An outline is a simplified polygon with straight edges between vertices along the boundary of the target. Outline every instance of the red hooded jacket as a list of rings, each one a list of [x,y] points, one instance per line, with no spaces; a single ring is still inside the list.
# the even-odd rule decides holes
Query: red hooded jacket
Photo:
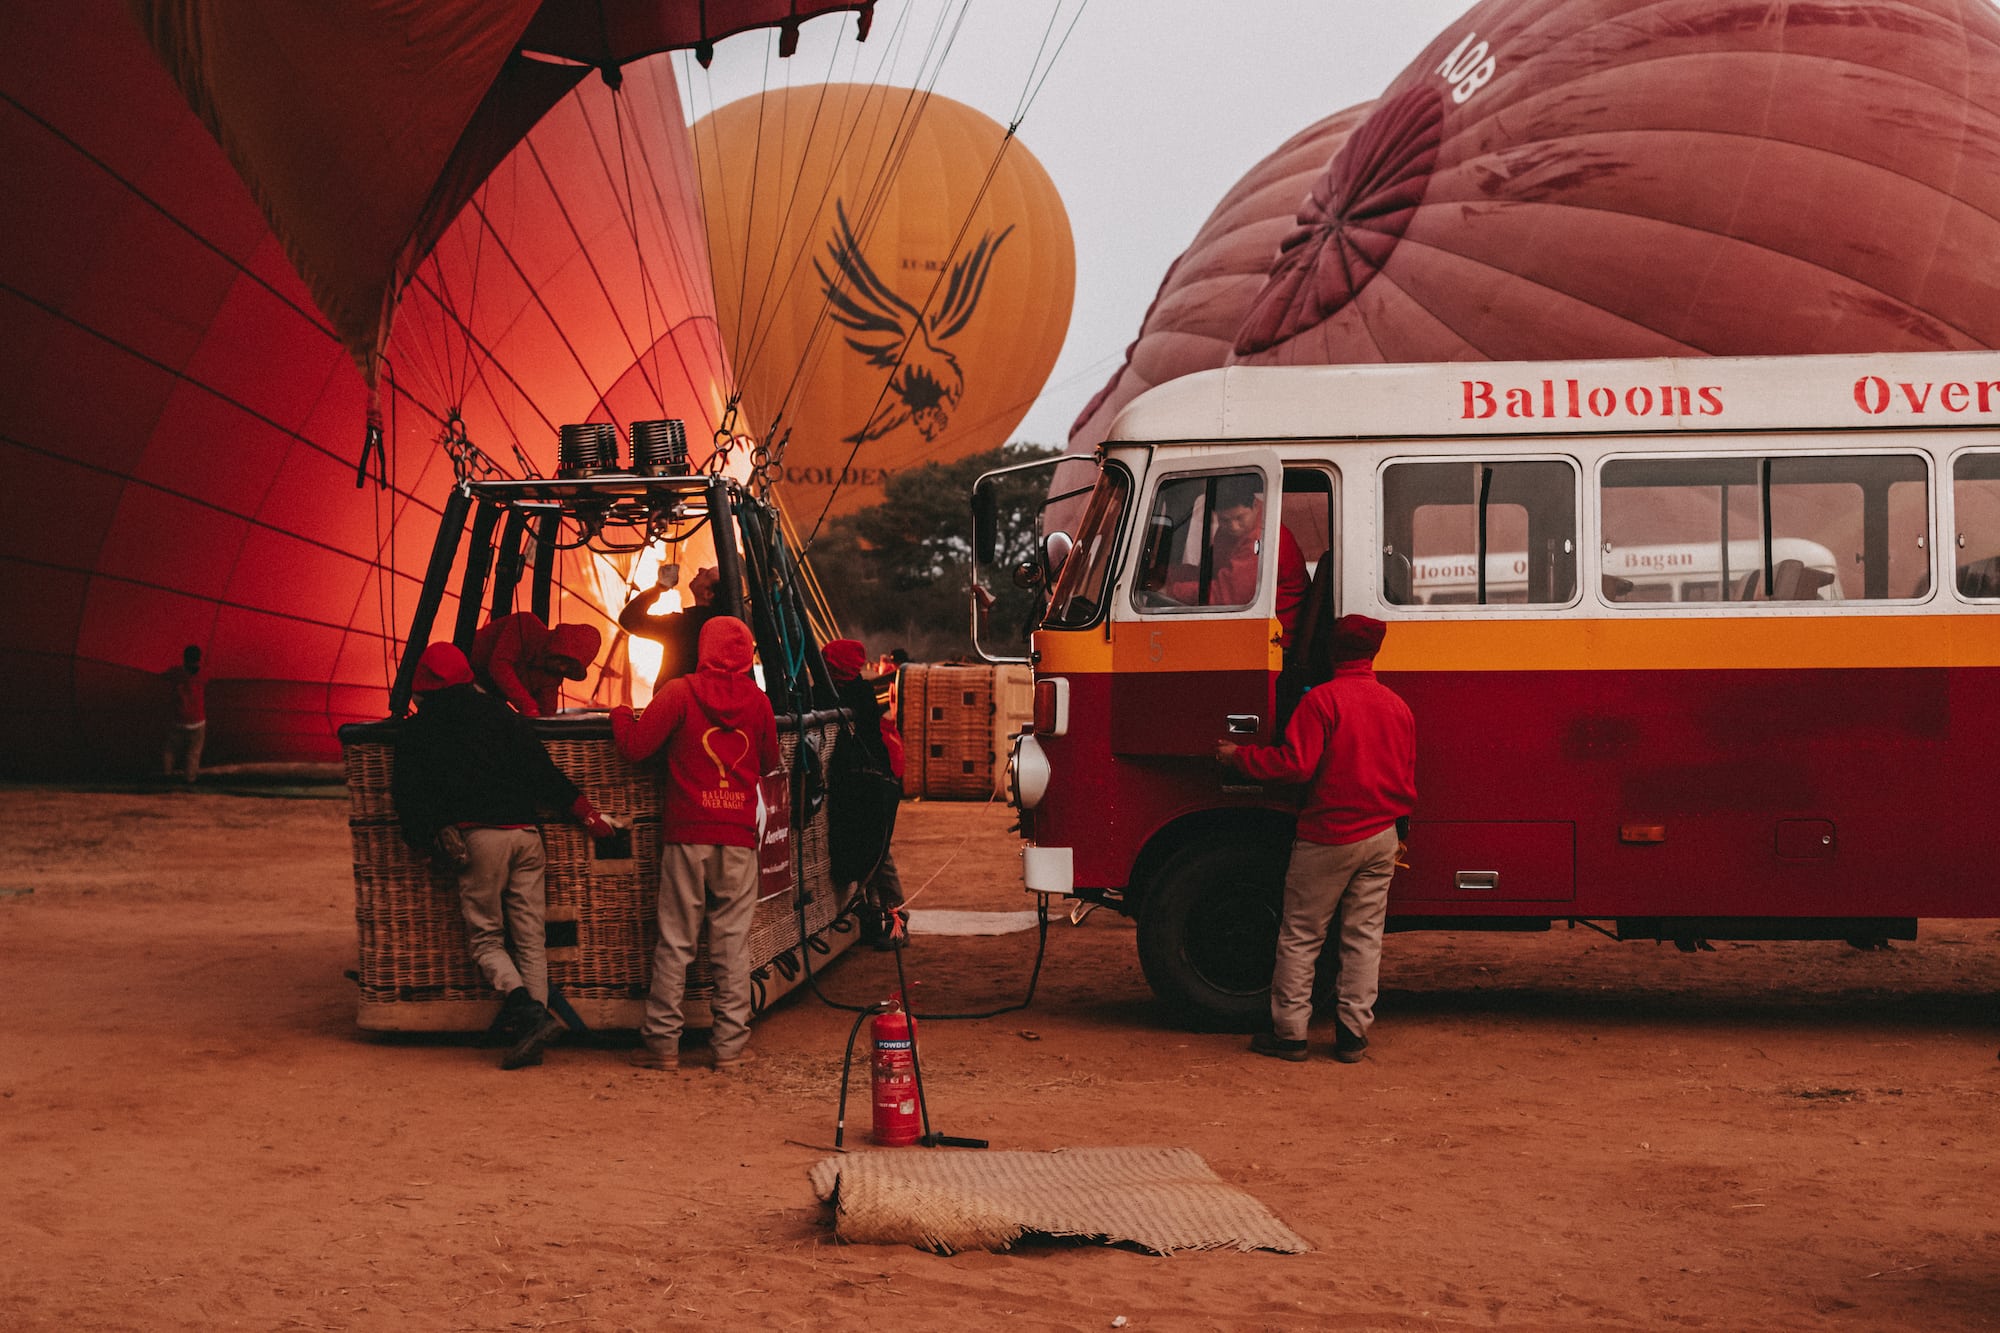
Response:
[[[480,683],[504,697],[516,710],[529,717],[550,716],[558,710],[561,684],[567,677],[547,666],[547,658],[553,655],[571,657],[586,667],[595,659],[602,637],[593,625],[563,624],[550,628],[531,612],[519,612],[492,619],[477,631],[467,656]]]
[[[1376,835],[1415,810],[1415,729],[1411,712],[1401,698],[1377,680],[1370,660],[1337,661],[1332,678],[1308,692],[1290,719],[1282,746],[1242,746],[1235,751],[1235,763],[1250,777],[1267,781],[1308,781],[1312,784],[1298,822],[1299,840],[1340,846]]]
[[[622,706],[611,711],[613,737],[622,755],[636,764],[663,754],[666,779],[664,807],[665,838],[681,844],[757,847],[759,779],[780,770],[782,764],[772,706],[749,674],[755,642],[748,627],[734,616],[718,615],[701,628],[697,672],[669,682],[640,716]]]

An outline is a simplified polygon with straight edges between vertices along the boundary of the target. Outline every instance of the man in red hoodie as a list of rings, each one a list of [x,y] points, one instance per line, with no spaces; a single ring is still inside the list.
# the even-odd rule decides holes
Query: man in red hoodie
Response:
[[[760,779],[782,769],[772,705],[750,675],[755,639],[740,618],[718,614],[700,629],[697,671],[669,682],[639,717],[622,705],[610,713],[614,740],[626,759],[637,764],[661,754],[665,773],[664,838],[658,905],[659,938],[636,1066],[666,1070],[678,1068],[686,976],[706,914],[714,982],[712,1044],[716,1070],[729,1072],[755,1056],[746,1046],[751,1009],[749,934],[758,894]]]
[[[530,718],[551,716],[558,710],[561,684],[565,680],[583,681],[601,645],[601,634],[593,625],[560,624],[551,629],[531,612],[519,612],[494,618],[478,630],[467,655],[480,685],[500,695],[521,714]]]
[[[1336,622],[1331,636],[1332,678],[1307,692],[1288,724],[1283,745],[1263,747],[1218,743],[1217,759],[1257,780],[1311,783],[1299,820],[1286,881],[1271,1000],[1273,1032],[1255,1036],[1250,1049],[1279,1059],[1305,1061],[1315,968],[1333,922],[1339,922],[1338,1018],[1333,1056],[1344,1064],[1358,1062],[1366,1048],[1377,994],[1381,943],[1399,839],[1397,825],[1415,810],[1415,730],[1407,704],[1374,677],[1373,661],[1388,627],[1366,616],[1348,615]]]

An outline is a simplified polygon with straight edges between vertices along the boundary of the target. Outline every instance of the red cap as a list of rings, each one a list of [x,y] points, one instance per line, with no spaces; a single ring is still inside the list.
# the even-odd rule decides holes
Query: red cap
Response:
[[[594,625],[565,623],[554,626],[543,654],[564,656],[574,660],[580,665],[577,673],[566,678],[578,680],[585,678],[588,666],[593,662],[601,645],[601,633]]]
[[[416,693],[426,693],[472,682],[473,674],[465,654],[451,642],[436,642],[426,647],[420,657],[414,679],[413,688]]]
[[[823,657],[834,680],[842,682],[858,678],[867,661],[865,649],[861,642],[851,639],[837,639],[827,643],[823,650]]]
[[[755,641],[752,632],[742,620],[730,615],[716,615],[702,625],[698,639],[698,669],[706,671],[748,672],[753,664]]]
[[[1329,647],[1333,662],[1373,660],[1386,636],[1387,625],[1382,621],[1358,614],[1350,614],[1340,618],[1333,628]]]

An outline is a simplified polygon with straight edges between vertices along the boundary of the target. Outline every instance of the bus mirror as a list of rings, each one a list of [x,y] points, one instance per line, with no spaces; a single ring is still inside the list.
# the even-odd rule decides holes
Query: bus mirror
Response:
[[[1067,532],[1058,530],[1047,535],[1044,542],[1044,566],[1049,584],[1053,585],[1073,548],[1073,540]]]
[[[998,496],[991,478],[983,478],[975,487],[972,496],[975,559],[978,564],[992,564],[996,558],[998,546]]]
[[[1022,562],[1012,571],[1012,581],[1016,586],[1025,590],[1033,590],[1042,586],[1044,582],[1044,570],[1041,564],[1032,560]]]

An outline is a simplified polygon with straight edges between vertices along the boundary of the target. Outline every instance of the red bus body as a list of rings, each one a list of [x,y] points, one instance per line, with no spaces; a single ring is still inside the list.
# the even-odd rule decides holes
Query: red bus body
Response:
[[[1390,622],[1377,670],[1417,717],[1419,808],[1391,897],[1391,927],[1535,929],[1569,919],[1648,939],[1910,937],[1916,918],[2000,916],[1987,848],[2000,698],[2000,581],[1978,577],[2000,540],[2000,355],[1971,354],[1528,365],[1227,369],[1162,386],[1127,408],[1100,453],[1104,486],[1123,488],[1117,532],[1080,535],[1104,548],[1102,588],[1078,604],[1080,570],[1054,571],[1054,618],[1033,634],[1032,660],[1046,700],[1060,690],[1064,726],[1045,717],[1016,760],[1040,795],[1024,813],[1032,887],[1106,902],[1139,916],[1148,974],[1172,1003],[1196,1016],[1249,1021],[1263,1001],[1238,971],[1214,993],[1164,975],[1202,947],[1203,918],[1147,929],[1164,877],[1186,876],[1194,847],[1211,879],[1240,858],[1248,884],[1217,884],[1213,899],[1273,894],[1300,793],[1232,778],[1212,758],[1217,739],[1274,743],[1283,663],[1273,589],[1278,522],[1319,503],[1319,490],[1293,491],[1302,473],[1326,490],[1327,615],[1357,611]],[[1264,576],[1255,603],[1213,615],[1142,591],[1158,558],[1139,535],[1172,528],[1175,481],[1193,494],[1204,468],[1253,476],[1260,465],[1267,491]],[[1700,528],[1714,496],[1721,529],[1819,525],[1830,549],[1820,591],[1757,593],[1795,560],[1722,573],[1705,601],[1632,602],[1632,580],[1609,573],[1627,534],[1675,522]],[[1475,505],[1456,501],[1457,468],[1541,485],[1522,506],[1476,499],[1481,539],[1510,523],[1541,565],[1542,595],[1493,583],[1486,604],[1432,605],[1396,573]],[[1591,401],[1638,405],[1630,386],[1651,386],[1686,413],[1587,415]],[[1435,489],[1402,510],[1392,496],[1405,477]],[[1583,417],[1534,415],[1544,403],[1563,409],[1575,383]],[[1066,848],[1068,884],[1046,858]]]

